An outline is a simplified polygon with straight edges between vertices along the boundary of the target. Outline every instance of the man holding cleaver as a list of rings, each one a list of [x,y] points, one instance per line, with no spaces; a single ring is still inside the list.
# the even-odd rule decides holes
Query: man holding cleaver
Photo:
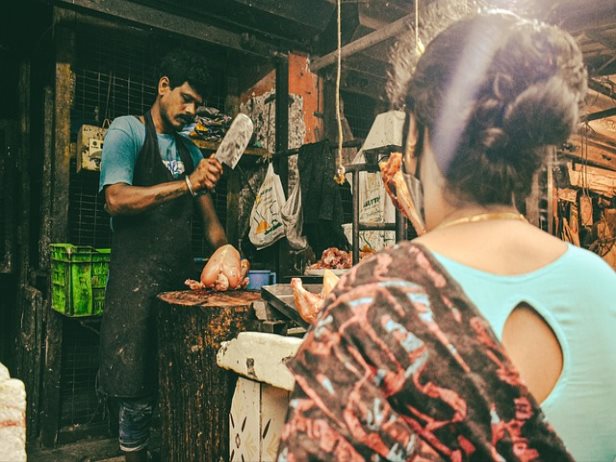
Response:
[[[187,138],[177,133],[194,119],[197,107],[202,104],[207,76],[205,64],[200,56],[182,50],[165,57],[161,63],[156,100],[144,116],[125,116],[115,119],[108,130],[103,147],[100,183],[100,190],[104,191],[106,208],[112,217],[112,252],[101,332],[101,361],[98,379],[100,391],[112,400],[112,405],[119,413],[119,442],[127,461],[146,461],[149,431],[157,384],[157,368],[156,316],[153,310],[156,294],[166,291],[182,289],[184,279],[192,272],[194,266],[191,249],[191,237],[193,210],[198,210],[204,223],[205,237],[214,249],[227,244],[226,235],[216,214],[211,196],[207,192],[215,187],[222,174],[222,165],[214,156],[204,159],[198,148]]]

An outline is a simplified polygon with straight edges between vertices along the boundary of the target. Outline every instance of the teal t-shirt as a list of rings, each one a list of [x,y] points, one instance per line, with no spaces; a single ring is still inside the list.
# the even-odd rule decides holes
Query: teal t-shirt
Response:
[[[559,341],[563,355],[563,370],[554,388],[541,405],[543,412],[576,460],[580,462],[612,462],[616,456],[616,415],[614,408],[616,401],[616,274],[599,256],[570,244],[567,251],[554,262],[530,273],[508,276],[497,275],[472,268],[438,254],[433,254],[447,271],[460,285],[490,324],[496,336],[501,340],[506,321],[513,310],[522,302],[532,306],[551,328]]]
[[[134,167],[139,153],[145,141],[145,125],[135,116],[122,116],[115,119],[110,126],[104,139],[99,186],[101,192],[105,186],[118,183],[133,184]],[[163,162],[176,179],[184,173],[185,167],[179,156],[176,144],[176,137],[172,134],[157,134],[159,148]],[[203,157],[201,151],[187,137],[180,135],[191,155],[195,168]]]

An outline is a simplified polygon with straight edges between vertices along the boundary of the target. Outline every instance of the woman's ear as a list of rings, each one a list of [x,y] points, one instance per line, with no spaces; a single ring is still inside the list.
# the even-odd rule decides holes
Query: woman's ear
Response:
[[[405,125],[406,131],[404,138],[405,142],[403,160],[406,173],[415,176],[419,172],[416,172],[417,166],[417,147],[419,134],[415,118],[412,112],[408,111],[406,115],[406,121]]]
[[[171,90],[170,81],[168,77],[166,76],[162,76],[164,77],[161,77],[158,83],[158,95],[161,96],[165,95],[167,93]]]

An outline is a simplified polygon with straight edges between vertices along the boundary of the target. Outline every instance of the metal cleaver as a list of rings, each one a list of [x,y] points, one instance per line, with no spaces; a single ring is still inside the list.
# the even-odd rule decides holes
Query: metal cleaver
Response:
[[[251,138],[253,131],[253,124],[250,118],[244,114],[241,113],[236,116],[224,137],[214,156],[220,162],[234,169],[247,146]]]

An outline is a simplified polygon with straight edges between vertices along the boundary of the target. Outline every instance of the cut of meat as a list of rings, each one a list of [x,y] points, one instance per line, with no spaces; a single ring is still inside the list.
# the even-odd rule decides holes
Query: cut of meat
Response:
[[[325,299],[334,288],[337,284],[339,280],[339,277],[329,269],[325,269],[323,277],[323,285],[321,293],[321,299]]]
[[[315,321],[323,303],[323,299],[319,294],[315,294],[304,289],[301,279],[297,278],[292,278],[290,283],[293,290],[294,301],[296,309],[300,316],[307,322],[311,324]]]
[[[394,204],[411,223],[418,235],[424,235],[425,229],[419,213],[412,200],[410,192],[405,181],[401,170],[402,160],[402,153],[392,153],[387,161],[381,162],[379,166],[386,191]]]
[[[347,269],[352,267],[352,253],[333,247],[331,247],[324,250],[320,260],[312,265],[309,266],[309,269]]]
[[[212,289],[216,291],[222,291],[239,289],[247,286],[249,281],[246,276],[250,267],[248,260],[240,258],[239,252],[232,245],[224,245],[216,250],[203,269],[199,281],[188,279],[184,282],[191,290],[204,289]]]
[[[300,278],[291,278],[291,285],[293,292],[295,306],[302,319],[311,324],[315,321],[323,305],[325,299],[338,283],[339,279],[332,271],[326,269],[324,273],[322,290],[320,294],[315,294],[304,289]]]

